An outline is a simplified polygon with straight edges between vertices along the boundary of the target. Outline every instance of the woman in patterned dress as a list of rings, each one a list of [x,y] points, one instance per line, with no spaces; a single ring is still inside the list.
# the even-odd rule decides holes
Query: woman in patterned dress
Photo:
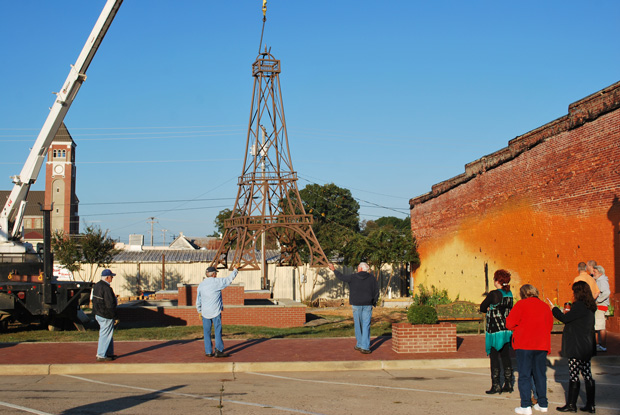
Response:
[[[552,309],[553,316],[565,324],[562,339],[562,356],[568,359],[569,371],[569,382],[565,406],[555,408],[561,412],[577,412],[576,404],[579,394],[580,385],[579,372],[584,377],[586,392],[586,406],[580,409],[585,412],[595,413],[595,383],[592,376],[590,362],[591,358],[596,352],[596,345],[594,323],[597,307],[590,288],[587,283],[580,281],[572,285],[574,300],[570,310],[565,315],[557,306]]]
[[[510,290],[510,284],[511,275],[507,270],[500,269],[495,272],[494,277],[494,285],[497,289],[490,292],[480,306],[480,311],[486,313],[486,340],[485,338],[486,351],[490,358],[490,362],[492,382],[492,388],[485,393],[492,394],[513,391],[512,380],[512,367],[509,352],[509,345],[512,332],[506,329],[506,318],[513,306],[513,296]],[[504,381],[503,388],[500,382],[501,365],[504,371]]]

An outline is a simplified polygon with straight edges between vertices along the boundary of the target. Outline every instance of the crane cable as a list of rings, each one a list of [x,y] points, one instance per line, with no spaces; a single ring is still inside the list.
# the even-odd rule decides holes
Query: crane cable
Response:
[[[261,38],[260,40],[258,53],[260,54],[261,53],[261,49],[264,31],[266,19],[267,4],[267,0],[263,0],[262,13],[263,11],[263,22],[261,34]]]

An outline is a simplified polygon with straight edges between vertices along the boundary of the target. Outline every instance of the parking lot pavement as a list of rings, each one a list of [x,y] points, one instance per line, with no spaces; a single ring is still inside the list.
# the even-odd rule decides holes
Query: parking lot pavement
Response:
[[[141,415],[154,415],[175,413],[194,414],[310,414],[331,415],[375,413],[400,414],[450,414],[469,415],[514,413],[514,408],[519,405],[518,393],[490,395],[484,393],[490,386],[489,368],[434,369],[319,372],[315,371],[293,372],[260,372],[189,374],[151,374],[147,376],[126,374],[83,375],[0,376],[0,413],[8,415],[29,413],[38,414],[102,414],[107,413]],[[597,414],[620,414],[620,366],[593,364],[593,371],[597,384]],[[550,407],[553,414],[556,405],[564,405],[564,392],[568,379],[568,371],[564,363],[549,366],[547,372]]]

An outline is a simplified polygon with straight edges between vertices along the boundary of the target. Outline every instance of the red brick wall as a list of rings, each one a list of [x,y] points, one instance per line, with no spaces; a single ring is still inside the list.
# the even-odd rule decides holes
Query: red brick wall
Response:
[[[456,325],[452,323],[443,323],[431,325],[414,325],[407,323],[396,323],[392,325],[392,349],[397,353],[421,353],[444,352],[456,352],[457,348]]]
[[[610,304],[613,308],[614,312],[614,317],[607,317],[606,328],[609,331],[616,332],[616,333],[620,332],[620,293],[616,293],[610,300]]]
[[[170,300],[168,301],[177,300],[178,298],[178,292],[171,292],[167,293],[163,293],[155,294],[151,296],[149,296],[149,299],[154,300]]]
[[[178,306],[184,306],[195,305],[197,292],[197,285],[183,284],[185,285],[178,285]]]
[[[231,285],[222,290],[222,300],[224,305],[243,305],[245,297],[243,285]],[[184,306],[195,305],[196,303],[197,291],[198,285],[193,285],[186,284],[178,286],[178,306]]]
[[[448,289],[451,295],[480,303],[485,286],[484,266],[488,265],[489,286],[492,290],[493,271],[506,267],[513,275],[513,293],[522,284],[530,282],[559,305],[571,298],[570,284],[577,273],[577,262],[593,259],[604,266],[613,292],[618,291],[620,263],[620,82],[570,105],[569,114],[511,141],[508,147],[467,165],[464,174],[433,186],[432,192],[410,200],[412,228],[418,242],[421,264],[414,273],[415,285],[422,283]]]
[[[240,285],[231,285],[227,287],[222,291],[222,298],[223,304],[228,305],[244,305],[244,286]]]
[[[259,291],[246,291],[244,294],[244,298],[247,299],[271,299],[272,296],[270,291],[266,290],[261,290]]]

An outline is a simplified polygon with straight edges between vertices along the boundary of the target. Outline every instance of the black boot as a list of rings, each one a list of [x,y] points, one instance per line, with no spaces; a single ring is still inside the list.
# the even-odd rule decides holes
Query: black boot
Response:
[[[568,392],[566,401],[566,405],[562,407],[556,407],[556,410],[560,412],[577,412],[576,402],[578,398],[580,386],[579,380],[575,381],[577,382],[569,381]]]
[[[486,394],[491,394],[500,393],[501,395],[502,389],[500,385],[500,372],[499,368],[494,368],[491,370],[492,382],[492,386],[490,390],[486,391]]]
[[[510,367],[504,367],[504,379],[505,377],[504,384],[502,390],[502,392],[512,393],[514,389],[513,388],[513,379],[512,368]]]
[[[595,383],[593,379],[591,380],[585,380],[586,398],[586,406],[579,409],[582,411],[591,413],[595,413]]]

